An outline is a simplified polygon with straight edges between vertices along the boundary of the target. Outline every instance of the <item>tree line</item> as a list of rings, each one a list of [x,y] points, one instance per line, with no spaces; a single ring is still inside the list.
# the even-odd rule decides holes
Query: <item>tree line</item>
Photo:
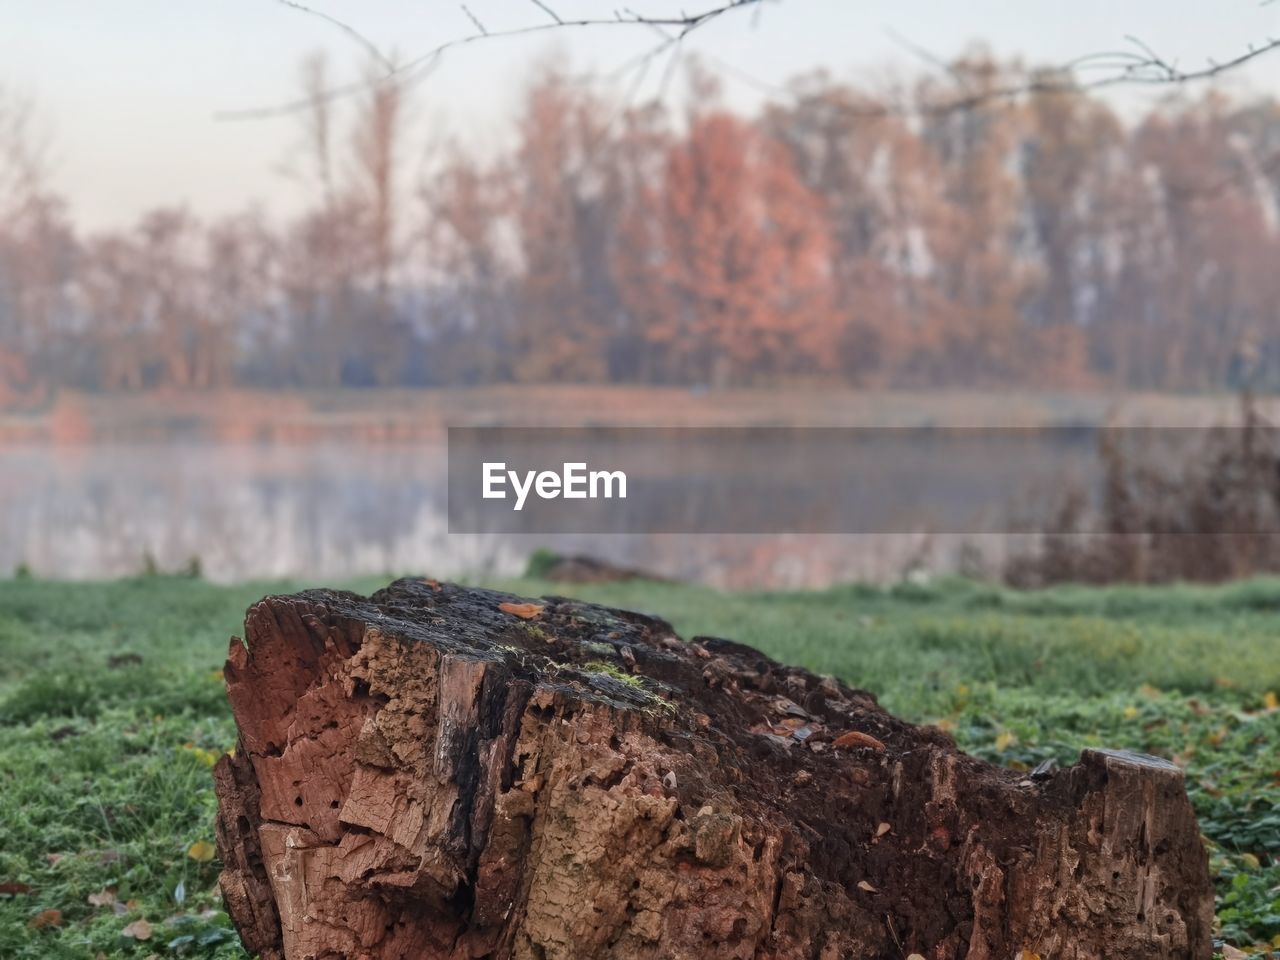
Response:
[[[632,102],[609,86],[548,65],[530,76],[503,145],[431,141],[421,150],[411,89],[371,77],[355,99],[335,99],[324,59],[305,63],[295,173],[307,183],[308,208],[284,222],[250,211],[204,222],[180,207],[157,206],[128,227],[84,234],[52,186],[29,108],[0,92],[0,393],[42,395],[60,387],[105,392],[244,386],[317,389],[521,382],[611,382],[725,386],[807,382],[879,387],[1015,385],[1183,390],[1280,387],[1280,104],[1275,99],[1175,94],[1137,116],[1122,116],[1107,99],[977,51],[933,74],[870,91],[821,73],[798,78],[751,116],[731,107],[710,71],[693,64],[681,106]]]

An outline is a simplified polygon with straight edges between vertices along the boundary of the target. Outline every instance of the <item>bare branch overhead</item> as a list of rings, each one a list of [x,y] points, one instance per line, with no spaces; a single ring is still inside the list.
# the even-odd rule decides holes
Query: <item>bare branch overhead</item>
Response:
[[[389,70],[395,70],[395,64],[368,38],[349,24],[324,12],[294,0],[275,0],[279,4],[325,21],[335,26],[362,47],[381,66]]]
[[[660,45],[631,63],[643,67],[665,51],[675,50],[665,72],[669,74],[677,61],[682,40],[694,30],[729,13],[750,7],[758,14],[765,0],[727,0],[691,13],[648,15],[626,6],[605,17],[565,18],[546,0],[529,0],[550,19],[543,22],[505,29],[489,29],[464,2],[459,7],[476,29],[474,33],[449,40],[398,66],[354,26],[297,0],[274,0],[283,5],[334,24],[369,53],[384,72],[373,78],[331,88],[322,93],[325,100],[335,100],[358,94],[372,84],[413,82],[427,76],[447,51],[483,40],[517,37],[570,28],[640,26],[659,33]],[[959,96],[904,108],[893,104],[874,105],[863,111],[869,116],[954,112],[1030,94],[1052,92],[1074,92],[1126,85],[1181,85],[1215,78],[1280,49],[1280,38],[1271,37],[1251,45],[1245,52],[1224,60],[1208,60],[1205,66],[1188,70],[1135,36],[1128,36],[1129,49],[1094,52],[1052,69],[1036,71],[1028,82],[974,92],[962,90]],[[216,115],[219,120],[259,119],[295,113],[315,106],[313,97],[262,107],[224,111]],[[891,32],[890,36],[913,55],[948,71],[945,59]],[[711,59],[720,68],[761,90],[771,86],[740,69]],[[770,92],[786,95],[786,90],[773,86]]]
[[[335,24],[367,50],[371,50],[387,71],[372,82],[377,83],[411,81],[430,71],[443,55],[453,49],[483,40],[516,37],[572,28],[637,27],[669,30],[671,35],[665,45],[679,41],[695,30],[731,12],[761,6],[765,0],[727,0],[691,13],[652,16],[639,13],[631,9],[616,10],[609,17],[563,18],[544,0],[531,0],[534,4],[552,17],[551,21],[506,29],[487,29],[464,4],[461,8],[477,29],[474,33],[446,41],[400,65],[391,65],[372,43],[349,24],[293,0],[275,1]],[[259,119],[295,113],[315,105],[311,98],[264,107],[223,111],[215,116],[221,120]],[[369,81],[335,87],[325,93],[327,99],[346,98],[368,88]]]

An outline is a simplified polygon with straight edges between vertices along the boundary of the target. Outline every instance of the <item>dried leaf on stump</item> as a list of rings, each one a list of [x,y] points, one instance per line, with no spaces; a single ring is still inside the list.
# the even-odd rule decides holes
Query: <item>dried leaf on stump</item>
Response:
[[[518,603],[504,602],[499,605],[498,609],[503,612],[513,615],[522,619],[533,619],[540,615],[544,609],[544,605],[533,603]]]
[[[882,751],[886,749],[885,744],[873,736],[856,730],[851,730],[837,737],[833,745],[838,748],[864,747]]]

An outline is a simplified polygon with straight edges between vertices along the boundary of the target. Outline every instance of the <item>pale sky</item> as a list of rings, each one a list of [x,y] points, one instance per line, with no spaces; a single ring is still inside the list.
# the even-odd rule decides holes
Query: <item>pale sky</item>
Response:
[[[260,201],[273,213],[287,213],[297,201],[296,187],[280,172],[299,140],[296,118],[230,122],[214,119],[219,111],[274,105],[297,96],[298,62],[311,51],[328,50],[341,80],[357,78],[361,54],[358,45],[333,25],[269,0],[0,0],[0,85],[36,100],[56,152],[55,183],[70,200],[76,221],[89,229],[129,223],[151,205],[179,203],[209,216]],[[685,45],[766,84],[780,85],[790,76],[824,66],[839,77],[873,85],[889,74],[908,75],[931,68],[904,49],[893,33],[944,58],[981,39],[999,55],[1019,55],[1031,63],[1062,63],[1087,53],[1126,48],[1131,34],[1186,69],[1237,56],[1252,44],[1280,34],[1280,5],[1245,0],[775,0],[759,11],[731,14],[694,33]],[[452,135],[481,144],[500,138],[530,63],[553,55],[580,70],[613,71],[658,41],[644,28],[612,26],[509,39],[492,38],[451,52],[420,88],[415,149]],[[349,23],[381,48],[407,59],[476,29],[455,0],[312,0],[308,5]],[[490,32],[546,21],[533,0],[468,0],[468,7]],[[1279,51],[1232,76],[1233,89],[1280,93]],[[607,15],[615,0],[548,0],[564,18]],[[729,71],[723,73],[727,95],[747,108],[759,102],[761,92]],[[643,12],[704,9],[716,0],[632,0]],[[1156,94],[1131,89],[1119,95],[1132,107]],[[660,90],[661,63],[649,72],[647,91]]]

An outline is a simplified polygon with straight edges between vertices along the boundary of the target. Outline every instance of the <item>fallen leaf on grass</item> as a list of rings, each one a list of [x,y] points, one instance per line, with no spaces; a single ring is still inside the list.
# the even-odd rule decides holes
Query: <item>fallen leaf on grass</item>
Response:
[[[26,894],[31,892],[31,888],[28,884],[17,882],[7,882],[5,883],[0,883],[0,895],[13,895]]]
[[[207,767],[212,768],[216,763],[219,758],[219,754],[213,751],[197,747],[192,743],[188,742],[183,745],[182,749],[190,753],[198,762]]]
[[[151,938],[153,932],[151,924],[146,919],[139,919],[126,926],[121,932],[123,936],[138,940],[147,940]]]
[[[61,911],[56,909],[47,909],[38,913],[29,921],[28,926],[34,929],[42,929],[52,927],[57,927],[62,925],[63,920]]]
[[[110,906],[116,902],[116,889],[113,887],[108,887],[98,892],[89,895],[87,900],[90,905],[99,907]]]
[[[508,613],[523,619],[532,619],[540,615],[544,609],[544,605],[533,603],[518,603],[504,602],[499,605],[498,609],[502,612]]]
[[[207,862],[213,859],[216,854],[216,847],[210,842],[203,840],[199,840],[192,844],[187,852],[189,857],[194,860],[201,862]]]
[[[863,747],[882,751],[886,749],[885,744],[873,736],[860,731],[852,730],[841,735],[835,739],[834,746],[838,748]]]
[[[58,853],[46,853],[46,859],[50,866],[55,866],[64,858],[64,854]]]

